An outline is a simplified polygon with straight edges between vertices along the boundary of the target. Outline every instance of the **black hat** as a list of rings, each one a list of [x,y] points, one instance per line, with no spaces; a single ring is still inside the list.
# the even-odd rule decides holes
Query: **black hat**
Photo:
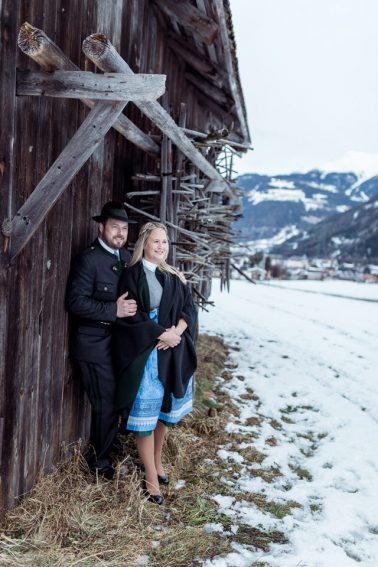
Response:
[[[102,208],[101,214],[91,217],[97,222],[102,222],[110,218],[121,220],[128,223],[137,223],[137,221],[129,219],[125,208],[123,203],[114,201],[108,201]]]

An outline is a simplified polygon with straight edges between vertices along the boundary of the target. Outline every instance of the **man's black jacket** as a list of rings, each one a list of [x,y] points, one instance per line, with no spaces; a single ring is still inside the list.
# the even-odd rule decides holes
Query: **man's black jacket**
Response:
[[[70,345],[71,356],[78,360],[102,364],[111,364],[111,337],[113,324],[116,320],[116,301],[119,296],[118,291],[119,278],[125,265],[130,259],[130,253],[125,249],[120,250],[121,261],[118,261],[116,256],[105,250],[96,239],[92,245],[73,260],[68,282],[66,296],[66,307],[72,317],[71,324],[72,324]]]

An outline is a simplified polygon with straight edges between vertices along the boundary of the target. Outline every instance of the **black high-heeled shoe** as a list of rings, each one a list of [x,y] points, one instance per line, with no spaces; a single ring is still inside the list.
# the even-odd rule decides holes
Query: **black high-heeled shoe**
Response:
[[[166,475],[159,475],[159,474],[157,475],[159,484],[164,485],[168,485],[170,481],[169,482],[169,477]]]
[[[156,504],[161,505],[163,502],[163,496],[159,494],[151,494],[147,489],[147,483],[145,479],[143,479],[142,482],[142,486],[144,494],[147,498],[147,500]]]
[[[147,490],[146,492],[147,500],[156,504],[161,505],[162,505],[163,501],[163,496],[159,494],[157,495],[150,494]]]

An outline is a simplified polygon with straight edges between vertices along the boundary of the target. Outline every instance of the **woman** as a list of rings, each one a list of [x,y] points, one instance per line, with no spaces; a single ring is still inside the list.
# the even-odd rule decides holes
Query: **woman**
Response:
[[[144,466],[148,499],[160,505],[163,501],[158,484],[168,484],[169,480],[164,471],[161,459],[164,439],[168,427],[176,423],[192,409],[192,377],[196,367],[195,339],[197,314],[190,292],[181,273],[166,262],[169,248],[166,225],[155,222],[148,222],[141,228],[131,262],[121,276],[119,294],[128,293],[128,298],[137,301],[137,312],[134,316],[118,319],[114,332],[115,366],[119,379],[116,403],[123,417],[124,428],[134,432],[139,454]]]

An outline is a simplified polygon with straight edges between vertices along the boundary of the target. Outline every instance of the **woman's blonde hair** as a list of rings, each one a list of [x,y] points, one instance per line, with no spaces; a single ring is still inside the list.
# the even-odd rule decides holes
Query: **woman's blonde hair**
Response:
[[[133,255],[131,260],[129,266],[135,265],[137,263],[141,261],[144,255],[144,251],[145,245],[152,231],[156,229],[160,229],[164,230],[167,236],[167,239],[169,243],[167,228],[163,223],[158,222],[154,221],[151,221],[144,224],[141,228],[138,237],[138,239],[135,245]],[[185,276],[177,269],[169,264],[163,259],[158,265],[160,270],[177,276],[186,284]]]

